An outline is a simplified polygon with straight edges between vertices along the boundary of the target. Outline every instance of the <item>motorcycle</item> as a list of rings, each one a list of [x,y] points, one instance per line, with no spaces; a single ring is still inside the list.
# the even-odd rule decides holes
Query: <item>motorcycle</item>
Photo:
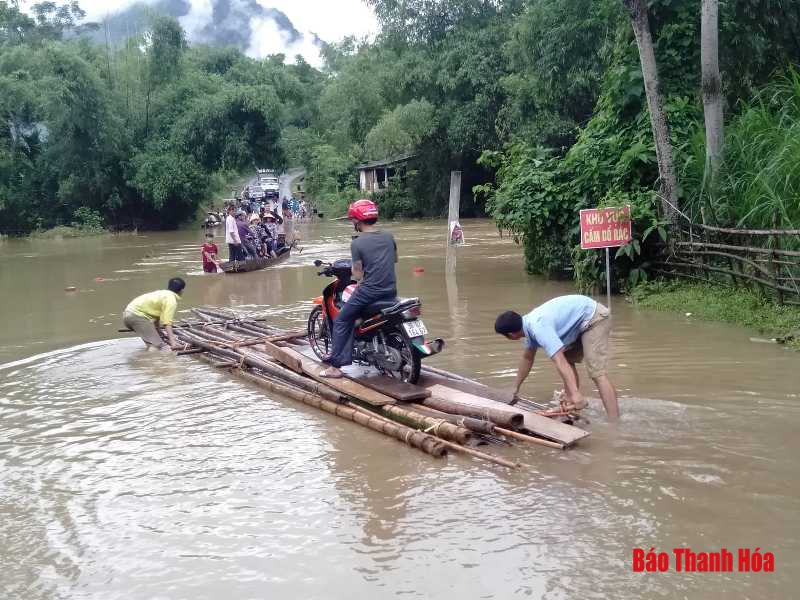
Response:
[[[428,332],[421,318],[421,303],[418,298],[396,299],[377,301],[363,310],[365,317],[356,321],[355,341],[353,349],[353,363],[374,366],[382,374],[413,384],[418,381],[421,367],[421,359],[441,352],[445,344],[441,337],[429,342],[424,339]],[[341,259],[329,264],[318,260],[313,263],[317,268],[323,267],[317,275],[335,278],[333,282],[324,288],[323,295],[314,299],[314,306],[308,318],[308,336],[312,349],[320,359],[324,359],[332,350],[332,331],[333,321],[357,285],[352,279],[352,262],[348,259]]]
[[[203,224],[205,228],[212,228],[220,225],[224,219],[224,216],[220,213],[213,211],[209,211]]]

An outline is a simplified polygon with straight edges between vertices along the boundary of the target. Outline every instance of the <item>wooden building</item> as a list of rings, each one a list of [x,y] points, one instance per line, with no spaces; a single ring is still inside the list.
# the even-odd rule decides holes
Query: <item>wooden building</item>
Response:
[[[361,191],[378,192],[388,188],[390,179],[403,170],[408,162],[415,155],[403,155],[375,161],[368,162],[357,166],[359,173],[359,187]]]

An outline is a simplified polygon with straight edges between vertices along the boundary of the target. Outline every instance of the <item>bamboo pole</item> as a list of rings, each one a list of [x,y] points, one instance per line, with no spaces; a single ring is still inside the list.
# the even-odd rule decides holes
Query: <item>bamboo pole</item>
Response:
[[[515,463],[493,455],[468,448],[454,442],[446,440],[440,438],[436,438],[445,446],[458,452],[466,454],[492,462],[499,465],[511,468],[518,468],[520,463]],[[348,402],[348,405],[366,413],[375,414],[367,409]],[[378,417],[390,423],[395,422],[386,417],[380,416]]]
[[[774,236],[770,236],[769,240],[772,252],[769,257],[770,261],[770,269],[772,277],[775,281],[776,285],[778,305],[782,305],[784,298],[783,293],[780,288],[780,282],[779,278],[780,272],[780,267],[776,266],[775,262],[777,259],[776,247],[775,246],[780,244],[780,237]],[[777,227],[779,216],[778,212],[776,211],[773,216],[773,227]]]
[[[436,410],[419,404],[407,404],[406,407],[422,414],[428,416],[438,419],[444,419],[451,423],[465,428],[473,432],[492,436],[495,432],[495,427],[494,423],[482,419],[478,419],[461,415],[454,415]]]
[[[721,251],[713,250],[693,250],[688,257],[683,253],[676,253],[677,257],[681,258],[685,257],[689,259],[694,256],[717,256],[741,262],[750,266],[756,271],[767,277],[771,277],[772,275],[769,271],[759,265],[754,261],[743,256]],[[705,269],[706,265],[702,260],[698,266]]]
[[[725,250],[736,250],[754,253],[765,254],[771,254],[775,253],[779,255],[796,257],[800,257],[800,251],[782,250],[784,249],[774,250],[766,248],[762,248],[751,246],[740,246],[728,244],[709,243],[699,242],[676,242],[676,246],[702,247]]]
[[[246,371],[240,371],[240,375],[249,380],[274,392],[358,424],[362,426],[394,438],[437,458],[441,458],[446,454],[445,441],[391,421],[387,422],[376,415],[369,415],[352,407],[333,402],[315,394],[300,390],[288,385],[280,384]]]
[[[422,366],[423,375],[425,371],[435,374],[457,381],[462,381],[471,383],[475,383],[467,378],[452,372],[441,369],[427,365]]]
[[[465,447],[455,443],[445,440],[441,440],[441,443],[445,445],[448,448],[460,453],[469,455],[492,462],[499,465],[514,469],[519,468],[521,464],[514,462],[486,453],[470,448]]]
[[[562,450],[564,449],[564,445],[548,440],[527,435],[517,432],[497,427],[496,431],[503,435],[517,440],[540,445]]]
[[[465,444],[471,439],[472,435],[471,431],[463,427],[451,424],[445,419],[439,419],[420,414],[395,405],[386,405],[381,408],[383,413],[399,419],[409,421],[413,426],[426,432],[433,432],[434,435],[443,439],[456,442],[460,444]]]
[[[312,379],[293,373],[287,369],[270,363],[262,358],[245,350],[237,352],[230,350],[217,348],[208,341],[193,335],[185,333],[181,333],[188,343],[204,348],[209,351],[241,365],[246,365],[266,372],[291,384],[335,402],[342,398],[340,393]]]
[[[236,324],[228,324],[225,328],[226,331],[232,331],[250,336],[258,336],[262,337],[266,336],[273,337],[277,337],[281,335],[286,335],[290,332],[278,333],[277,328],[271,328],[277,331],[265,331],[267,329],[250,327],[248,323],[238,323]],[[292,330],[292,335],[281,341],[290,341],[294,339],[307,336],[308,333],[306,329]]]
[[[786,287],[777,285],[771,282],[743,272],[736,273],[738,277],[747,279],[768,287],[793,294],[797,294],[796,290]],[[699,264],[688,262],[679,262],[675,261],[671,262],[657,261],[652,264],[659,266],[672,267],[678,267],[680,266],[692,268],[697,268]],[[705,269],[726,274],[731,274],[730,270],[705,265]]]
[[[286,332],[285,330],[272,326],[259,324],[269,320],[264,317],[257,318],[242,316],[230,315],[222,311],[206,308],[193,308],[192,311],[203,319],[210,325],[221,325],[228,329],[234,325],[249,328],[248,334],[253,333],[260,335],[278,335]],[[225,319],[222,321],[213,321],[213,319]]]
[[[286,341],[307,335],[305,331],[297,331],[281,335],[262,338],[250,339],[242,341],[219,342],[217,345],[221,348],[230,349],[236,349],[240,347],[248,347],[262,344],[265,342],[273,342]],[[187,354],[204,352],[207,350],[199,349],[179,351],[179,354]]]
[[[213,319],[222,319],[222,322],[217,324],[223,325],[231,323],[242,323],[246,322],[258,327],[263,327],[269,330],[268,333],[275,331],[281,331],[277,328],[269,325],[265,326],[257,325],[259,323],[267,322],[269,318],[263,317],[249,317],[245,315],[239,315],[226,313],[217,309],[207,308],[204,307],[192,309],[196,314],[201,313]]]
[[[724,228],[713,226],[694,223],[694,226],[711,231],[736,235],[756,236],[791,235],[800,235],[800,229],[776,229],[754,230],[742,229]]]
[[[223,321],[211,322],[199,322],[195,323],[182,320],[173,325],[173,330],[189,328],[206,325],[223,325],[226,323]],[[116,331],[123,333],[132,332],[133,330],[126,328],[121,328]],[[265,321],[268,319],[262,318],[260,319],[252,319],[255,321]],[[271,331],[267,333],[274,333],[274,331]],[[270,328],[274,330],[278,328]]]

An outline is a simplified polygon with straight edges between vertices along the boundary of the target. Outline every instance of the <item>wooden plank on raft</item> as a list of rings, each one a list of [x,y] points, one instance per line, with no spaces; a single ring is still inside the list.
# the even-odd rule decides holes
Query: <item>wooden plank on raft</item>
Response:
[[[513,413],[521,413],[523,417],[523,423],[522,427],[538,436],[555,441],[568,447],[581,439],[591,435],[587,431],[535,413],[521,409],[516,406],[509,406],[500,402],[452,388],[435,380],[431,383],[426,376],[421,379],[420,384],[430,390],[434,397],[441,397],[451,401],[478,407],[484,407],[507,411]]]
[[[423,366],[420,382],[420,385],[428,386],[438,383],[448,387],[500,402],[504,404],[508,405],[511,400],[511,396],[510,391],[504,391],[495,389],[473,380],[465,378],[455,379],[451,378],[456,375],[446,371],[434,370],[427,366]],[[529,403],[536,404],[530,400],[526,399]]]
[[[313,379],[330,387],[345,395],[356,398],[373,406],[382,406],[396,403],[395,399],[363,385],[355,380],[344,377],[339,379],[321,377],[320,373],[327,367],[321,363],[311,359],[291,348],[278,348],[281,352],[274,354],[274,358],[285,365],[291,367],[288,363],[299,364],[302,372]]]
[[[425,388],[383,375],[369,375],[371,376],[351,378],[357,382],[391,397],[401,402],[411,402],[430,397],[431,392]]]
[[[270,342],[263,342],[262,346],[269,355],[276,360],[293,371],[300,374],[304,374],[304,369],[301,359],[296,356],[294,351],[290,352],[289,349],[280,347]]]

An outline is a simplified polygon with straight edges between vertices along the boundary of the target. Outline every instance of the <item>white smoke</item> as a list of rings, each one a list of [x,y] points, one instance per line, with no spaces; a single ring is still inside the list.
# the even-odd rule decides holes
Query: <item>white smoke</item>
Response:
[[[306,62],[318,67],[323,63],[320,54],[321,38],[327,41],[338,41],[351,34],[357,37],[372,36],[378,29],[373,11],[361,0],[137,0],[77,0],[87,13],[87,21],[101,21],[107,16],[124,16],[125,11],[133,4],[144,3],[177,18],[186,31],[190,43],[204,43],[237,47],[255,59],[282,52],[288,62],[293,62],[295,55],[301,55]],[[35,0],[23,0],[23,5],[31,5]]]
[[[211,21],[213,12],[212,0],[191,0],[191,5],[190,12],[186,15],[178,19],[186,33],[189,40],[196,39],[202,29]]]
[[[313,66],[318,68],[322,66],[322,60],[320,54],[320,48],[314,41],[313,34],[301,32],[299,38],[290,34],[285,30],[280,28],[274,20],[254,17],[250,21],[251,36],[250,44],[245,52],[249,57],[260,58],[275,54],[285,54],[287,63],[294,63],[297,55],[302,56],[304,60]]]

